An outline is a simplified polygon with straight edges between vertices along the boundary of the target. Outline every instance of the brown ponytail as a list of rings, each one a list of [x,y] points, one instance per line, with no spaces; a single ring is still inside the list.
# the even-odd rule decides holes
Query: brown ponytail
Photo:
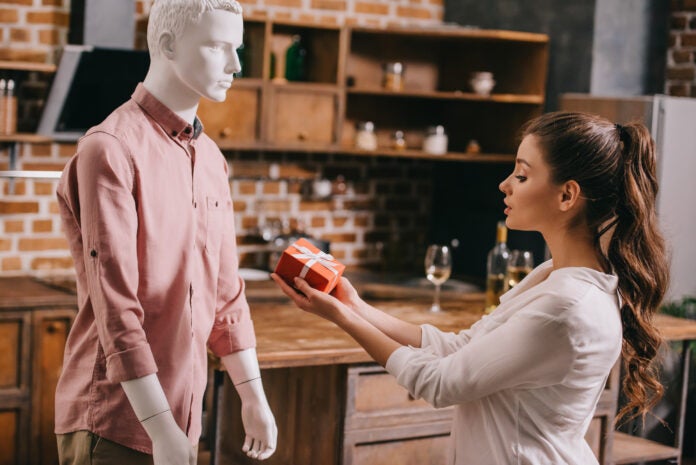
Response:
[[[652,321],[653,316],[658,310],[668,284],[668,267],[664,243],[657,224],[655,206],[657,191],[655,146],[647,128],[642,123],[632,123],[622,127],[600,117],[584,113],[557,112],[543,115],[528,123],[522,135],[534,135],[543,151],[554,182],[560,184],[572,179],[578,183],[587,201],[585,220],[595,235],[595,250],[606,271],[615,273],[618,277],[618,290],[622,301],[620,311],[623,328],[622,358],[625,370],[623,389],[627,401],[617,415],[617,420],[643,417],[661,398],[663,391],[653,363],[662,340]],[[607,245],[602,236],[606,233],[611,234]]]

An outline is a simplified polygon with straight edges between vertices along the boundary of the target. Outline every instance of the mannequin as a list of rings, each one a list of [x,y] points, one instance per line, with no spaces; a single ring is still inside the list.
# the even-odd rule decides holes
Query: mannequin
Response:
[[[243,294],[243,281],[238,277],[235,239],[225,160],[204,132],[196,114],[200,97],[222,102],[240,66],[236,51],[242,44],[243,23],[241,6],[235,1],[158,0],[152,7],[148,28],[148,41],[151,59],[150,71],[131,99],[81,139],[76,156],[67,164],[58,189],[59,205],[78,274],[78,301],[83,302],[66,349],[66,367],[57,391],[56,427],[62,464],[92,463],[96,458],[75,459],[74,431],[89,433],[90,449],[94,455],[102,442],[133,449],[139,463],[170,464],[195,464],[200,414],[194,417],[205,383],[185,372],[188,359],[193,372],[203,372],[206,345],[219,356],[241,399],[245,439],[242,449],[250,457],[262,460],[272,455],[276,447],[277,429],[262,386],[248,306]],[[111,400],[95,401],[83,419],[71,406],[77,389],[86,393],[113,392],[117,381],[134,414],[151,441],[151,449],[131,421],[125,433],[96,412],[110,410]],[[92,363],[98,364],[103,350],[105,378],[94,381],[99,387],[84,386],[69,376]],[[151,238],[172,230],[181,231],[182,252],[178,253],[176,236],[159,254]],[[180,167],[189,186],[175,182],[170,166]],[[154,160],[161,154],[169,158],[158,166]],[[95,361],[85,347],[99,351]],[[198,178],[211,169],[214,177]],[[148,211],[158,218],[150,224]],[[175,205],[174,198],[190,198]],[[170,271],[172,282],[161,277]],[[96,326],[99,343],[92,337]],[[175,329],[162,335],[166,326]],[[209,307],[216,306],[214,319]],[[133,269],[121,274],[118,268]]]

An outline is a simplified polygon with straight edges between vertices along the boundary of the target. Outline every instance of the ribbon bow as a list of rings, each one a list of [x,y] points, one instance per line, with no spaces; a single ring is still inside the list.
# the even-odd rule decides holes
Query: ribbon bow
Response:
[[[308,271],[314,264],[318,263],[331,271],[334,275],[338,276],[338,271],[334,267],[334,257],[331,255],[321,251],[316,253],[304,246],[293,244],[293,247],[300,251],[301,253],[290,255],[297,259],[309,259],[304,265],[299,277],[304,279]]]

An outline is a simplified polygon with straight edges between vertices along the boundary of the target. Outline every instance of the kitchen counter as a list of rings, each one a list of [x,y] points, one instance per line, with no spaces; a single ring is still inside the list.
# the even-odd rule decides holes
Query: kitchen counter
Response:
[[[371,362],[371,358],[351,337],[331,323],[319,317],[300,310],[278,289],[274,282],[249,282],[247,292],[257,337],[257,351],[260,367],[265,368],[324,365],[329,364]],[[424,293],[419,289],[403,288],[404,299],[393,299],[399,287],[382,284],[357,284],[358,291],[365,296],[367,301],[390,314],[415,324],[429,323],[445,331],[458,331],[469,327],[483,316],[483,293],[456,296],[452,293],[443,293],[441,298],[442,312],[433,313],[428,310],[432,301],[432,289]],[[391,300],[378,300],[380,295],[389,296]]]

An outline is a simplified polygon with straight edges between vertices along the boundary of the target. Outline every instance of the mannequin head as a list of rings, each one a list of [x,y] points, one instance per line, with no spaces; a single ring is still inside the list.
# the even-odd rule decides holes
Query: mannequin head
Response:
[[[156,0],[150,9],[147,31],[147,41],[151,59],[160,54],[160,50],[157,44],[163,34],[168,33],[177,38],[187,25],[198,23],[205,12],[215,10],[223,10],[242,15],[242,7],[236,0]]]
[[[216,101],[223,101],[233,79],[233,74],[241,70],[236,50],[242,45],[243,23],[240,4],[235,1],[209,0],[157,0],[152,7],[148,25],[148,44],[151,60],[150,69],[145,81],[147,88],[176,111],[196,104],[201,96]]]

